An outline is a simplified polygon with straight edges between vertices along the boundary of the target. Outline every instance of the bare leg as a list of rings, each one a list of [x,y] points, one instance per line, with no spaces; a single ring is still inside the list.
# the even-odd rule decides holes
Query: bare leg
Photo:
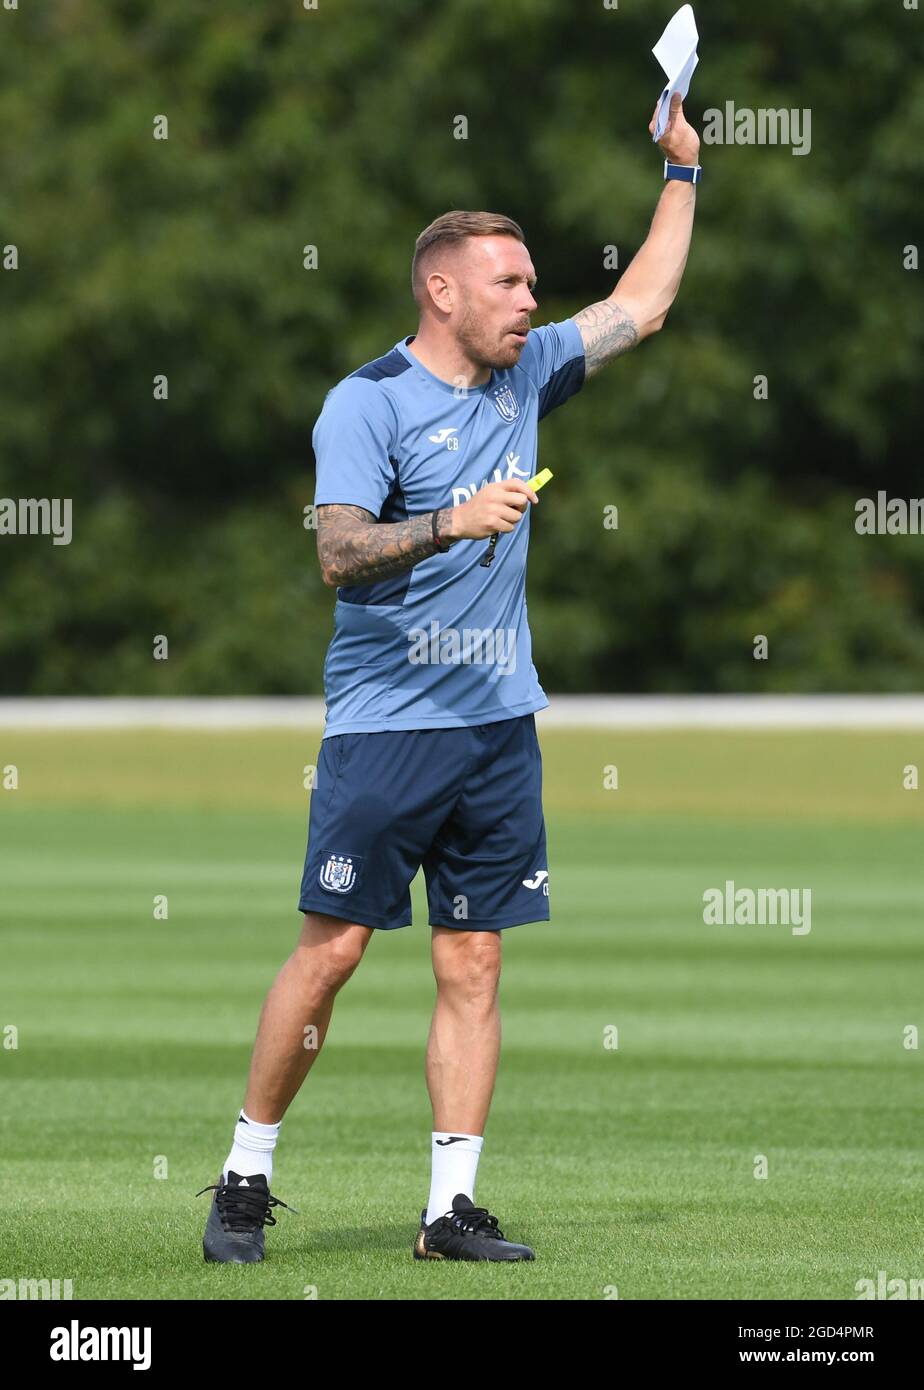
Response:
[[[433,1111],[433,1130],[483,1135],[493,1092],[500,1048],[501,1029],[498,990],[501,961],[500,931],[467,931],[436,926],[432,928],[432,961],[437,984],[437,997],[429,1035],[426,1059],[426,1078]]]
[[[373,932],[370,928],[320,914],[307,912],[298,945],[277,976],[264,1002],[253,1052],[244,1106],[247,1115],[258,1123],[275,1124],[281,1120],[323,1045],[337,992],[354,971]],[[305,1031],[311,1024],[317,1029],[316,1046],[314,1037]]]

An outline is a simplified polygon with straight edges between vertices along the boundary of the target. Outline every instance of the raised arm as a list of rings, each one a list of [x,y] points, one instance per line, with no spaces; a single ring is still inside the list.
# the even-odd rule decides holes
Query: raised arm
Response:
[[[573,316],[580,330],[585,349],[585,375],[592,375],[600,366],[634,347],[641,340],[659,330],[678,291],[688,255],[694,217],[696,188],[694,184],[670,179],[661,194],[647,238],[607,299],[594,303]],[[669,122],[658,148],[672,163],[694,165],[698,162],[700,138],[684,118],[681,98],[675,93]],[[648,130],[654,132],[654,116]]]

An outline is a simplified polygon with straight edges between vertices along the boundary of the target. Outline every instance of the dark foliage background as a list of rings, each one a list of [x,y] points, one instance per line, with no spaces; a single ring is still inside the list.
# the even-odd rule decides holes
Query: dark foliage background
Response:
[[[675,5],[657,0],[465,0],[320,0],[317,11],[286,3],[64,0],[0,11],[0,246],[16,246],[20,268],[0,272],[0,497],[73,497],[74,543],[0,536],[0,688],[5,693],[318,693],[334,595],[321,584],[302,510],[313,494],[310,430],[328,388],[416,327],[407,274],[416,232],[450,206],[502,210],[522,222],[540,278],[540,322],[564,317],[612,290],[603,247],[616,244],[622,268],[643,239],[660,189],[660,163],[646,130],[661,74],[649,52]],[[687,276],[664,332],[601,375],[543,425],[540,460],[557,474],[532,536],[529,600],[537,664],[546,689],[592,691],[919,691],[924,675],[924,536],[857,536],[853,508],[861,495],[921,496],[923,310],[919,272],[903,268],[904,248],[923,239],[924,14],[896,0],[710,0],[697,6],[701,57],[686,111],[698,126],[707,107],[812,108],[812,152],[799,158],[784,146],[703,146],[705,173]],[[769,636],[770,660],[752,659],[754,634]],[[170,660],[151,659],[157,633],[169,636]],[[603,505],[619,507],[619,530],[603,529]],[[154,400],[154,376],[169,377],[169,400]],[[754,400],[755,375],[769,377],[769,400]],[[169,140],[153,139],[155,116],[168,116]],[[469,139],[452,138],[456,115],[468,117]],[[318,270],[302,267],[307,244],[318,246]]]

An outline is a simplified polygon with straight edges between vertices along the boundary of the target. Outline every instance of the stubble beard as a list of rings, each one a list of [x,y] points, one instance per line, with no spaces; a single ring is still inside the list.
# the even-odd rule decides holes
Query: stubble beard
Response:
[[[499,342],[488,341],[476,314],[467,306],[456,333],[457,341],[469,359],[479,367],[491,370],[504,370],[516,365],[522,352],[522,345],[513,343],[506,345],[503,339]]]

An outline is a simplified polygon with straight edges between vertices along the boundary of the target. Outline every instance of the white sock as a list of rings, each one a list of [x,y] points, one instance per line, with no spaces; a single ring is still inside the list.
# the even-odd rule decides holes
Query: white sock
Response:
[[[452,1131],[431,1133],[431,1185],[426,1217],[427,1226],[451,1210],[453,1198],[458,1194],[465,1194],[474,1202],[475,1181],[479,1159],[484,1142],[483,1137]]]
[[[273,1170],[273,1153],[279,1134],[282,1122],[275,1124],[261,1124],[248,1117],[242,1110],[234,1132],[232,1147],[223,1168],[223,1179],[227,1179],[228,1172],[232,1170],[239,1175],[248,1177],[260,1173],[264,1174],[270,1187]]]

